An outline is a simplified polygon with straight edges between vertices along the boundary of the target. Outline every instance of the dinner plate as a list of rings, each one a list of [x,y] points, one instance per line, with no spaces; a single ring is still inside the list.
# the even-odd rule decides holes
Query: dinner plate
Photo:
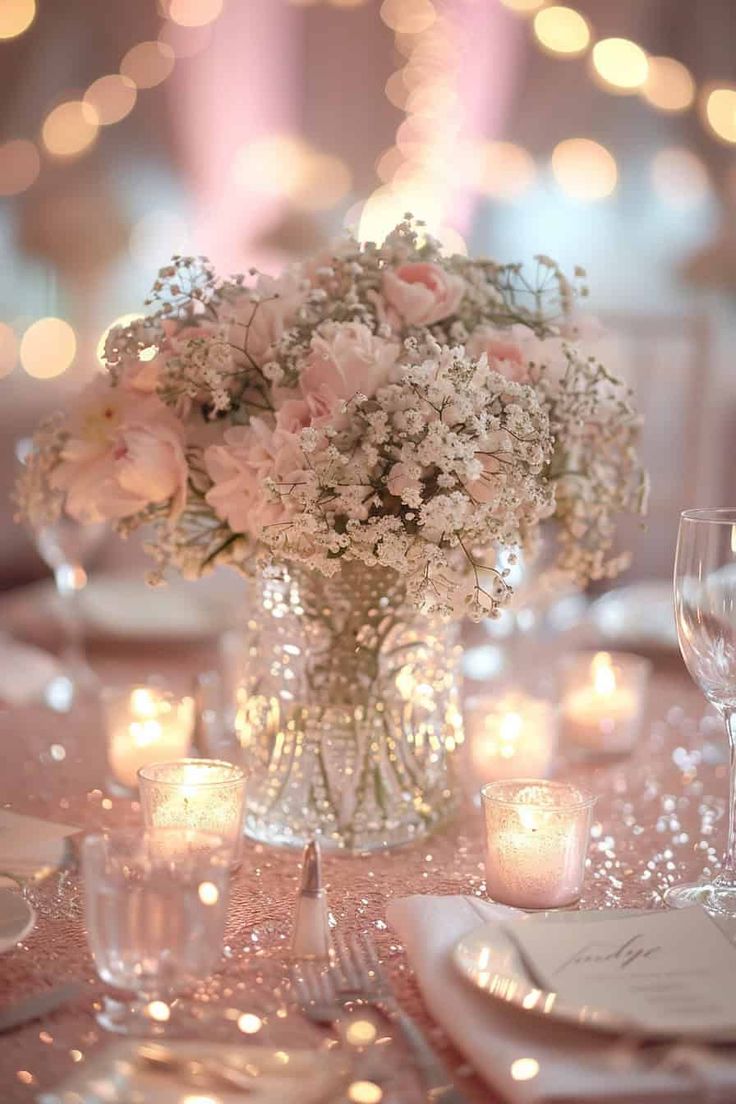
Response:
[[[663,1038],[661,1034],[649,1034],[641,1026],[610,1010],[581,1005],[566,1001],[559,994],[539,988],[529,974],[520,951],[509,930],[509,922],[499,921],[485,924],[462,937],[453,950],[453,960],[461,974],[474,986],[493,999],[502,1001],[532,1015],[609,1033],[629,1033],[640,1037]],[[545,914],[548,924],[584,922],[589,923],[595,916],[590,912],[569,912]],[[736,1025],[731,1033],[714,1039],[712,1032],[707,1035],[708,1041],[730,1042],[736,1039]],[[538,920],[540,913],[514,918],[511,924]],[[619,915],[639,915],[643,910],[621,910]],[[697,1033],[690,1032],[687,1038],[698,1038]],[[600,918],[607,918],[607,912],[601,911]]]
[[[10,950],[33,930],[36,922],[36,915],[32,907],[20,894],[16,889],[0,888],[0,953]]]

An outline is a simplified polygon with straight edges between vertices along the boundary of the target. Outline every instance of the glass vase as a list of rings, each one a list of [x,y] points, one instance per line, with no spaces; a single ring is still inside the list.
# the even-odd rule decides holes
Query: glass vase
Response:
[[[234,724],[248,774],[246,834],[272,845],[300,846],[316,836],[324,849],[356,852],[390,848],[421,838],[446,817],[454,805],[454,788],[449,777],[449,755],[463,738],[458,696],[459,651],[456,626],[426,617],[409,606],[399,575],[387,569],[345,563],[331,579],[299,565],[268,569],[255,586],[244,637]]]

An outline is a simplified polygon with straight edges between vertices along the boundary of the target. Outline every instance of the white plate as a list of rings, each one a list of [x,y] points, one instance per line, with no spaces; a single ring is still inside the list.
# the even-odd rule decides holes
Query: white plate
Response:
[[[509,924],[538,920],[539,914],[514,918],[511,922],[492,922],[475,929],[461,938],[454,948],[453,959],[461,974],[473,985],[489,996],[537,1016],[610,1033],[626,1033],[641,1037],[647,1037],[640,1024],[635,1025],[619,1014],[606,1009],[581,1006],[566,1001],[559,994],[538,988],[529,974],[521,954],[508,929]],[[572,911],[549,913],[546,917],[547,924],[589,922],[596,915],[588,911],[580,913]],[[731,1042],[736,1040],[736,1024],[732,1031],[716,1039],[710,1032],[706,1038],[712,1042]],[[638,915],[642,910],[621,910],[620,915]],[[688,1038],[698,1038],[697,1033],[689,1033]],[[601,918],[607,917],[607,912],[601,911]]]
[[[194,641],[214,636],[231,625],[245,599],[245,588],[242,580],[232,571],[223,571],[194,582],[174,579],[163,587],[149,588],[142,576],[120,576],[108,575],[92,576],[87,586],[79,595],[79,608],[87,637],[95,639],[124,640],[175,640]],[[56,600],[52,584],[44,584],[41,605],[47,608],[51,617]]]
[[[674,616],[672,586],[670,582],[654,581],[639,583],[613,590],[596,600],[589,609],[588,618],[605,643],[612,645],[626,644],[643,648],[654,648],[668,650],[677,650],[678,644]]]
[[[0,953],[10,950],[33,930],[36,922],[36,915],[32,907],[16,890],[8,888],[0,888]]]

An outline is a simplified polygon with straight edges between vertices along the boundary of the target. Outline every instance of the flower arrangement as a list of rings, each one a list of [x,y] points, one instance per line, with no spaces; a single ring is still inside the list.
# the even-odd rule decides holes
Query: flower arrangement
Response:
[[[579,348],[572,306],[578,290],[549,258],[538,256],[533,282],[519,266],[445,255],[408,215],[382,245],[343,239],[330,250],[273,278],[256,273],[219,280],[206,258],[179,257],[158,273],[146,317],[110,331],[104,352],[109,374],[93,381],[70,412],[42,425],[20,487],[21,508],[33,520],[62,509],[81,521],[114,520],[123,534],[145,523],[155,526],[150,548],[162,572],[170,563],[191,578],[225,562],[245,571],[261,551],[277,562],[299,561],[329,577],[346,561],[395,569],[416,606],[435,611],[494,617],[509,597],[507,558],[532,541],[543,519],[557,518],[558,566],[581,582],[617,572],[623,562],[613,551],[615,519],[620,510],[642,510],[644,481],[635,448],[638,420],[625,385]]]

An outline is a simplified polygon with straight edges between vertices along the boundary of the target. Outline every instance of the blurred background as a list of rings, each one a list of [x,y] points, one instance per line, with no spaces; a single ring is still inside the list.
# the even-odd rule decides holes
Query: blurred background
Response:
[[[108,324],[139,312],[157,270],[173,252],[207,253],[222,270],[277,269],[348,226],[365,239],[381,237],[407,210],[422,218],[450,249],[521,261],[543,251],[569,269],[582,264],[590,275],[590,309],[607,327],[598,352],[631,379],[646,417],[643,451],[654,481],[648,530],[628,530],[635,551],[630,580],[667,579],[671,570],[677,514],[683,506],[733,503],[736,384],[732,356],[736,299],[736,9],[732,0],[572,0],[565,6],[534,0],[137,0],[114,4],[90,0],[0,0],[0,589],[28,582],[46,571],[23,530],[11,524],[10,492],[19,440],[100,368],[97,348]],[[107,565],[127,561],[111,544],[103,553]]]

